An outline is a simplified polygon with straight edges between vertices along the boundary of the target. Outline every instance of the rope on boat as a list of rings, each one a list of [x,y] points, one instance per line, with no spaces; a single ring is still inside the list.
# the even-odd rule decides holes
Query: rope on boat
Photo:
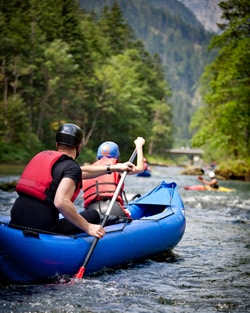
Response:
[[[11,228],[23,231],[28,231],[36,233],[39,235],[39,234],[43,234],[58,235],[68,237],[72,237],[73,239],[76,235],[74,233],[74,235],[58,233],[44,230],[42,230],[30,227],[25,226],[21,226],[14,224],[10,224],[13,226],[9,226],[9,224],[7,223],[1,223],[3,224],[10,227]]]
[[[1,224],[3,224],[11,228],[23,231],[24,235],[26,236],[30,235],[34,237],[38,237],[39,239],[39,234],[47,234],[52,235],[63,236],[73,238],[75,239],[80,237],[79,235],[83,234],[84,233],[84,237],[87,233],[81,232],[83,233],[73,234],[66,234],[49,231],[37,229],[35,228],[25,226],[21,226],[14,224],[10,224],[13,226],[9,226],[9,224],[4,222],[1,222]],[[112,225],[122,224],[123,226],[121,230],[123,230],[127,224],[131,222],[131,218],[125,217],[120,217],[125,221]],[[24,232],[27,231],[26,233]],[[112,232],[111,230],[110,232]],[[28,233],[29,232],[31,233]]]

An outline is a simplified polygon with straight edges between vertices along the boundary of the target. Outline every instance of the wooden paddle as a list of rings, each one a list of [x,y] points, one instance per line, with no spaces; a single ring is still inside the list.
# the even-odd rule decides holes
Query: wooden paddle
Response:
[[[101,224],[104,227],[110,214],[116,200],[118,196],[124,182],[126,175],[127,175],[127,171],[124,171],[118,184],[111,201],[108,208],[106,212],[103,220]],[[80,279],[83,277],[85,270],[86,267],[89,261],[98,242],[99,238],[95,237],[89,250],[87,256],[86,256],[82,266],[80,268],[78,272],[75,276],[75,277]],[[129,162],[133,162],[136,156],[137,152],[137,150],[135,149],[129,160]]]

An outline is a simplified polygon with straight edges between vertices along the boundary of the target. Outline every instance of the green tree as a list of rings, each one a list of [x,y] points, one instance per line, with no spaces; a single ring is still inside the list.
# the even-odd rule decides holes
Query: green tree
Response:
[[[121,9],[115,0],[114,4],[113,4],[110,9],[106,6],[104,8],[100,19],[98,23],[101,30],[103,37],[107,37],[108,43],[109,51],[111,55],[120,53],[126,49],[132,48],[137,40],[132,29],[128,23],[124,18]]]
[[[250,30],[249,26],[250,10],[248,1],[242,0],[230,0],[226,2],[222,1],[220,5],[223,10],[223,18],[229,22],[221,25],[221,27],[224,31],[222,34],[214,37],[211,43],[211,47],[219,49],[218,55],[214,62],[207,67],[203,76],[202,85],[205,105],[200,108],[192,119],[191,128],[198,130],[192,139],[193,146],[204,146],[211,157],[218,159],[245,159],[249,158],[250,152],[250,107],[249,103],[250,93],[250,80],[249,76],[250,60]]]

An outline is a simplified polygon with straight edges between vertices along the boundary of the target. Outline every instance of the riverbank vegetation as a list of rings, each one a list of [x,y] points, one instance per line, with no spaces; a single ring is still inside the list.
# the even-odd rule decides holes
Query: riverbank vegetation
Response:
[[[215,59],[206,69],[202,76],[201,83],[201,90],[203,97],[203,104],[194,115],[191,122],[190,127],[194,132],[192,143],[192,147],[203,147],[206,153],[206,156],[221,163],[221,171],[229,177],[234,177],[237,171],[241,173],[235,176],[242,176],[249,180],[250,172],[250,106],[249,102],[250,96],[250,79],[249,75],[250,63],[250,27],[249,23],[250,15],[250,9],[248,0],[230,1],[224,1],[219,4],[223,11],[222,17],[226,22],[219,25],[222,31],[221,34],[213,37],[210,47],[218,50],[218,55]]]
[[[1,66],[0,105],[0,163],[25,163],[37,152],[43,149],[55,149],[54,139],[57,128],[64,122],[72,122],[78,124],[84,131],[83,149],[78,162],[92,162],[95,158],[95,152],[100,143],[105,140],[113,140],[119,144],[123,161],[128,159],[134,148],[133,140],[139,135],[146,138],[145,154],[154,159],[166,159],[165,151],[173,146],[175,129],[169,99],[171,92],[160,58],[156,55],[149,54],[124,18],[121,10],[115,2],[111,8],[105,7],[100,17],[81,9],[75,0],[61,1],[39,0],[25,1],[10,0],[7,5],[2,2],[0,15],[1,49],[0,62]],[[194,135],[192,141],[193,147],[202,147],[206,153],[205,158],[209,161],[216,159],[217,164],[224,164],[247,173],[250,167],[250,110],[249,101],[250,95],[249,72],[249,6],[246,0],[230,1],[220,3],[226,23],[221,25],[222,33],[214,37],[210,47],[216,49],[218,57],[206,68],[201,81],[201,88],[203,104],[193,117],[190,127]]]

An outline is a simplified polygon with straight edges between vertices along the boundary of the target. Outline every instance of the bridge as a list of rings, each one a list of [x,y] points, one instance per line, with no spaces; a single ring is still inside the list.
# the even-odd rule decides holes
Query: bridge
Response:
[[[166,154],[167,153],[174,155],[187,155],[190,157],[192,164],[195,156],[200,156],[204,154],[204,151],[201,149],[184,148],[178,148],[176,149],[170,149],[166,150]]]

